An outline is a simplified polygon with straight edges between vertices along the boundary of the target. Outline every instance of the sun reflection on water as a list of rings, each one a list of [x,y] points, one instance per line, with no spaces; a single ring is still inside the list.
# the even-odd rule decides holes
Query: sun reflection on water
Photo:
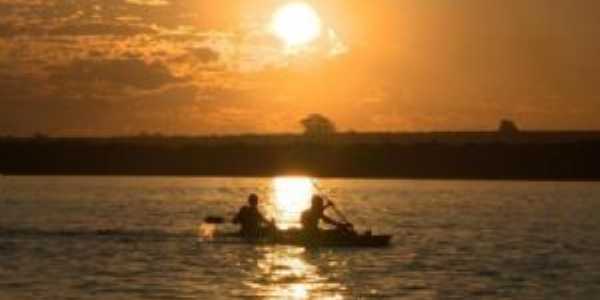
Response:
[[[299,226],[299,221],[302,211],[310,207],[310,199],[314,192],[314,186],[310,177],[278,177],[273,179],[272,186],[273,193],[272,196],[272,206],[274,211],[272,213],[276,218],[278,227],[282,229],[286,229]]]
[[[253,279],[244,283],[255,291],[255,295],[267,299],[343,299],[345,290],[344,286],[335,280],[333,275],[323,271],[318,267],[321,263],[311,263],[311,260],[321,260],[319,252],[315,253],[302,247],[290,246],[269,246],[255,248],[260,255],[256,263]],[[310,177],[277,177],[272,180],[270,201],[266,205],[269,215],[275,217],[278,228],[285,229],[299,227],[301,213],[310,206],[310,200],[316,189]]]
[[[322,299],[343,299],[344,297],[338,292],[344,290],[342,285],[333,281],[320,272],[318,267],[307,262],[305,258],[306,252],[305,248],[297,247],[280,246],[264,248],[264,256],[257,261],[256,281],[247,284],[256,290],[258,295],[270,299],[311,299],[315,298]]]

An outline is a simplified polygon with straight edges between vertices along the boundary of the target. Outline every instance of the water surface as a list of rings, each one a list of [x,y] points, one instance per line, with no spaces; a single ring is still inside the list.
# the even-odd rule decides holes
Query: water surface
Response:
[[[240,298],[295,299],[351,299],[355,298],[432,299],[592,299],[600,297],[600,185],[592,183],[366,180],[319,180],[316,186],[308,179],[229,178],[125,177],[0,177],[0,299],[221,299]],[[382,249],[308,249],[285,246],[257,246],[202,241],[197,235],[201,220],[208,215],[232,216],[250,192],[258,193],[263,200],[262,209],[283,227],[296,227],[298,213],[307,206],[306,199],[315,191],[329,195],[360,230],[394,234],[393,246]],[[232,225],[219,226],[222,231],[235,230]]]

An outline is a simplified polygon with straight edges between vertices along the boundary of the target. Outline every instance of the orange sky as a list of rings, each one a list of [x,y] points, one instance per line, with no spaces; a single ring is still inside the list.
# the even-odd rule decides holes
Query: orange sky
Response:
[[[289,1],[269,0],[94,0],[78,1],[56,0],[0,0],[0,134],[29,135],[35,132],[46,132],[53,135],[111,135],[134,134],[144,131],[171,134],[230,134],[250,132],[295,132],[300,130],[299,119],[310,113],[321,113],[333,119],[341,130],[378,131],[478,130],[495,128],[500,118],[512,118],[524,129],[600,129],[600,17],[600,2],[591,0],[558,1],[548,0],[336,0],[308,1],[319,15],[322,25],[322,37],[292,51],[268,29],[273,13]]]

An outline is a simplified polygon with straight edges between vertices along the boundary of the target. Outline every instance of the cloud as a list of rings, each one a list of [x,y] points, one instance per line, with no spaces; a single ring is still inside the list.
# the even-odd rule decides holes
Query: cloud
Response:
[[[76,60],[67,65],[48,68],[51,74],[49,81],[58,86],[66,86],[89,85],[91,84],[103,86],[103,88],[113,88],[117,90],[128,88],[132,88],[144,90],[153,89],[157,89],[169,84],[179,83],[185,80],[185,78],[178,77],[172,74],[170,70],[164,65],[158,62],[154,62],[150,63],[140,59],[134,58],[129,58],[125,59],[98,59]]]
[[[219,59],[219,53],[212,49],[206,47],[203,47],[199,48],[193,48],[188,51],[192,55],[201,62],[206,63],[216,61]]]
[[[125,2],[137,5],[156,6],[168,6],[170,3],[168,1],[164,0],[125,0]]]
[[[16,25],[10,23],[4,22],[0,24],[0,37],[4,38],[8,38],[13,37],[19,35],[26,34],[29,30],[25,28],[16,26]]]
[[[4,22],[5,23],[0,23],[0,37],[11,38],[22,36],[50,37],[55,36],[79,37],[82,36],[123,36],[121,37],[132,36],[142,34],[152,34],[156,33],[156,30],[150,27],[145,26],[122,24],[96,23],[65,24],[55,27],[49,27],[43,28],[28,26],[17,26],[17,25]]]
[[[95,36],[102,35],[125,36],[129,36],[141,34],[152,34],[157,32],[153,28],[136,25],[117,24],[99,23],[89,23],[87,24],[78,24],[64,25],[50,30],[45,34],[52,35],[75,36]]]

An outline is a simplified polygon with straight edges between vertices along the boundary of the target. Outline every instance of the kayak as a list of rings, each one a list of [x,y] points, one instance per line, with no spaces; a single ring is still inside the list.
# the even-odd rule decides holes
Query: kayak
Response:
[[[310,247],[384,247],[389,246],[393,235],[375,235],[368,232],[362,233],[357,233],[353,231],[325,230],[320,231],[317,235],[308,236],[298,229],[289,229],[287,230],[277,230],[274,232],[268,233],[256,238],[247,238],[242,236],[238,233],[233,233],[217,235],[216,242],[223,238],[230,242],[234,239],[240,243],[259,244],[292,245]]]
[[[279,234],[275,239],[275,243],[283,244],[322,247],[382,247],[389,246],[392,235],[375,235],[368,233],[359,234],[352,232],[340,232],[335,230],[327,231],[321,231],[317,237],[307,237],[298,231],[292,231],[288,230]]]

